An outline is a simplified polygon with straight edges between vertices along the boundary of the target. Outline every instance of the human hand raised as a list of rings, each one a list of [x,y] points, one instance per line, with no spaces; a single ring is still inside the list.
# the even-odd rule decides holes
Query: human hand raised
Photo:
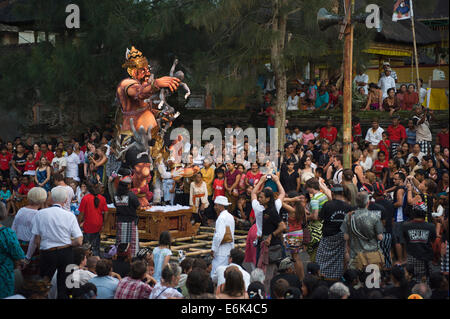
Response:
[[[155,80],[155,85],[160,88],[168,88],[173,92],[178,88],[180,81],[178,78],[166,76],[165,77],[159,78]]]

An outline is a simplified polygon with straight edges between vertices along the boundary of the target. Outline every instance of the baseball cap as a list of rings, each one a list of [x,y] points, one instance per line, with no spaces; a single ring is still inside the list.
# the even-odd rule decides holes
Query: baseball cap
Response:
[[[299,289],[295,287],[289,287],[286,292],[285,295],[285,299],[301,299],[302,294],[300,290],[301,289]]]
[[[248,286],[247,291],[250,300],[251,299],[265,299],[265,288],[263,283],[256,281],[254,282],[253,282]]]
[[[380,196],[384,195],[385,191],[385,189],[384,185],[378,182],[377,182],[372,185],[372,186],[374,194]]]
[[[320,269],[320,265],[314,262],[309,262],[307,265],[307,273],[313,275],[315,275],[319,273]]]
[[[287,257],[280,261],[280,263],[278,269],[279,271],[283,271],[287,270],[292,267],[294,263],[293,262],[291,258],[292,257]]]

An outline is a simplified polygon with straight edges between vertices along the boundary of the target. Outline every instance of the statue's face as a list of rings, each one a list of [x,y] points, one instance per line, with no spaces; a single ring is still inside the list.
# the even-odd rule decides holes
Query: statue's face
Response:
[[[134,168],[137,175],[139,175],[145,178],[149,176],[150,174],[150,163],[138,163]]]
[[[141,68],[134,71],[133,74],[136,79],[141,82],[146,81],[150,78],[151,74],[149,68],[147,67],[143,68]]]

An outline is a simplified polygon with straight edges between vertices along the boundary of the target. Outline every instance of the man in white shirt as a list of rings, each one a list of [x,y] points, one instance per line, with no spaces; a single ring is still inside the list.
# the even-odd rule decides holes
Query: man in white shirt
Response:
[[[67,193],[62,187],[57,187],[51,190],[51,200],[53,204],[51,207],[40,210],[33,221],[32,233],[35,237],[34,241],[36,246],[40,248],[40,256],[41,260],[40,265],[41,276],[51,279],[56,270],[58,271],[57,279],[58,293],[58,298],[63,299],[68,299],[67,289],[72,287],[66,287],[66,279],[69,274],[67,271],[67,266],[73,264],[73,256],[72,247],[82,245],[83,236],[75,215],[63,209],[62,206],[67,198]]]
[[[410,162],[408,161],[413,157],[417,157],[420,163],[422,160],[422,159],[426,154],[421,151],[421,147],[419,143],[415,143],[417,144],[414,144],[412,151],[413,152],[408,155],[406,162]]]
[[[73,148],[74,147],[70,146],[65,150],[67,151],[66,162],[67,162],[66,177],[74,180],[78,182],[80,181],[79,176],[79,166],[78,166],[81,162],[79,156],[73,152]]]
[[[433,111],[427,108],[423,108],[422,106],[418,105],[414,107],[415,114],[412,120],[415,126],[416,132],[416,141],[420,146],[422,153],[427,154],[432,154],[432,148],[431,144],[432,140],[432,134],[430,128],[430,123],[433,118]]]
[[[364,66],[360,66],[358,73],[359,74],[355,77],[354,81],[357,86],[358,90],[362,87],[364,89],[366,96],[368,93],[368,89],[369,77],[366,73],[365,75],[365,68]]]
[[[397,89],[396,88],[396,84],[394,79],[391,75],[391,69],[389,68],[388,67],[385,71],[385,75],[379,79],[378,86],[381,90],[383,95],[382,96],[383,99],[387,97],[388,97],[388,95],[387,91],[391,88]]]
[[[234,238],[235,222],[233,216],[225,208],[231,205],[225,196],[217,196],[214,202],[215,206],[214,207],[218,217],[216,221],[214,234],[212,242],[211,253],[213,257],[211,275],[211,279],[214,276],[218,267],[227,265],[231,250],[234,248]]]
[[[419,103],[422,105],[425,100],[425,99],[427,95],[427,88],[426,90],[423,86],[423,80],[421,79],[419,79],[420,83],[419,99]]]
[[[383,63],[383,71],[380,75],[380,78],[383,77],[384,73],[386,70],[386,69],[390,69],[391,71],[391,76],[395,81],[396,84],[398,81],[398,77],[395,71],[390,67],[390,63],[386,61],[386,62]]]
[[[65,157],[63,157],[61,149],[56,149],[55,153],[55,157],[53,159],[51,163],[51,166],[53,170],[52,174],[61,174],[64,176],[66,172],[67,162]]]
[[[73,189],[65,183],[64,178],[61,174],[55,174],[54,176],[54,180],[55,188],[59,187],[63,188],[66,192],[67,194],[66,201],[63,203],[62,208],[70,212],[71,210],[71,205],[72,201],[75,196]]]
[[[382,134],[384,131],[384,129],[380,127],[377,119],[372,120],[372,127],[368,129],[365,139],[365,141],[375,146],[379,146],[378,145],[382,139]]]
[[[219,266],[216,270],[215,274],[212,275],[213,282],[217,284],[217,286],[223,285],[225,283],[225,279],[224,275],[225,271],[229,266],[233,266],[237,267],[242,274],[245,286],[246,291],[250,283],[250,274],[241,267],[245,257],[245,253],[239,248],[235,248],[230,251],[229,264],[225,266]]]

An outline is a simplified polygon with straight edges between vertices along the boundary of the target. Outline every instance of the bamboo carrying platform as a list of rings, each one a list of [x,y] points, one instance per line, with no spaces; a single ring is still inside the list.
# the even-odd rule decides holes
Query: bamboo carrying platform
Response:
[[[164,231],[170,231],[171,235],[173,239],[197,235],[200,224],[191,225],[191,217],[193,212],[193,208],[190,209],[165,212],[161,211],[150,212],[143,210],[139,210],[137,213],[139,220],[138,225],[139,239],[150,240],[155,241],[159,240],[160,234]],[[106,236],[116,236],[116,208],[109,208],[104,221],[104,229],[102,234]]]
[[[191,236],[172,238],[171,250],[173,254],[171,258],[173,260],[178,260],[179,252],[181,250],[183,251],[186,257],[200,257],[210,255],[211,251],[212,240],[214,233],[214,227],[209,227],[197,226],[198,233]],[[235,230],[234,239],[235,237],[235,247],[245,249],[247,235],[248,231],[239,230]],[[152,249],[158,246],[158,240],[148,240],[141,238],[141,231],[139,234],[140,243],[140,247],[146,247]],[[101,243],[106,246],[115,244],[115,238],[102,232],[102,239]]]

